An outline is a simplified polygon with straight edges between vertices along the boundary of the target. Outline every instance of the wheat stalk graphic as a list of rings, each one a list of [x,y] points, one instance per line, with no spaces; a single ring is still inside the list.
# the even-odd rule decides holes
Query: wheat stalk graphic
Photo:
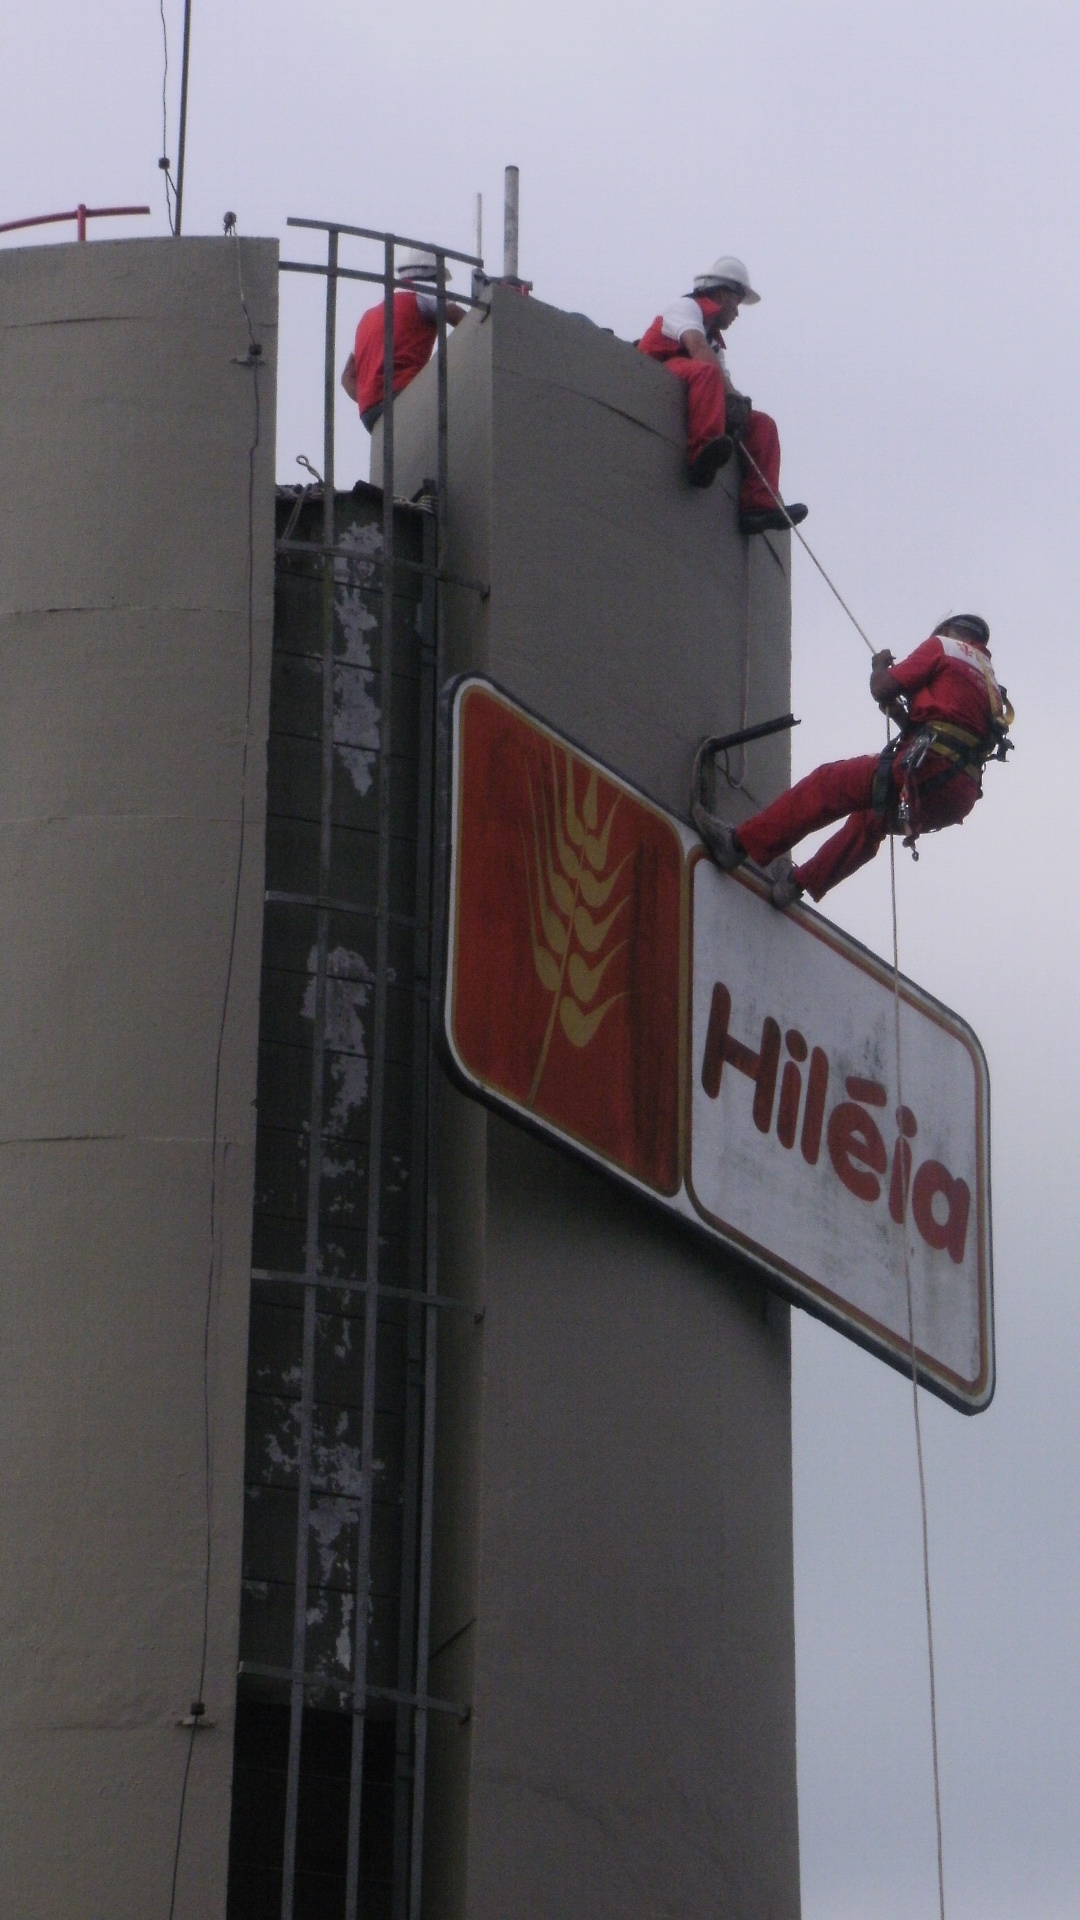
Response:
[[[541,777],[539,814],[531,775],[527,770],[532,830],[532,859],[524,830],[520,830],[525,861],[533,957],[538,980],[553,997],[547,1026],[526,1103],[533,1105],[544,1071],[557,1017],[570,1044],[582,1050],[592,1041],[609,1009],[625,996],[625,990],[610,995],[597,1006],[592,1006],[611,961],[627,944],[626,937],[609,946],[608,940],[631,896],[629,888],[605,914],[620,875],[633,856],[630,852],[607,876],[611,830],[619,802],[618,793],[598,833],[598,774],[594,768],[590,774],[579,816],[575,792],[573,756],[565,749],[565,793],[561,792],[555,748],[551,742],[552,795]]]

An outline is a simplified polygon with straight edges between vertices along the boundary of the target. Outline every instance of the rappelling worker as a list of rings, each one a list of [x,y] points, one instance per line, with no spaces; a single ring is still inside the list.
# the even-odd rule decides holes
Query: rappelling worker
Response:
[[[844,825],[802,866],[787,865],[771,882],[771,902],[785,909],[807,891],[815,901],[875,856],[885,834],[901,832],[914,854],[918,834],[962,823],[981,796],[982,771],[989,758],[1005,759],[1013,711],[990,663],[988,623],[976,614],[963,614],[941,621],[930,638],[899,664],[887,650],[873,655],[870,695],[899,726],[899,734],[882,753],[823,765],[736,829],[705,809],[696,790],[691,800],[694,820],[718,866],[732,871],[748,860],[767,868],[807,835],[847,815]]]
[[[727,372],[723,331],[734,322],[742,305],[757,304],[761,296],[752,288],[745,264],[735,256],[724,256],[695,279],[692,293],[671,303],[652,323],[638,343],[640,351],[663,363],[686,386],[687,452],[690,484],[707,488],[738,445],[744,453],[739,509],[740,529],[747,535],[782,529],[805,520],[808,509],[804,504],[779,505],[780,446],[775,422],[735,389]]]
[[[410,284],[394,292],[393,392],[395,397],[414,380],[428,362],[437,340],[437,295],[424,284],[434,286],[437,276],[436,256],[430,251],[416,249],[408,251],[397,269],[396,278]],[[370,433],[383,414],[385,401],[384,364],[384,302],[363,313],[356,330],[354,346],[341,375],[341,383],[348,396],[357,403],[362,423]],[[465,309],[456,303],[446,302],[447,323],[454,327],[465,317]],[[452,277],[447,268],[446,281]]]

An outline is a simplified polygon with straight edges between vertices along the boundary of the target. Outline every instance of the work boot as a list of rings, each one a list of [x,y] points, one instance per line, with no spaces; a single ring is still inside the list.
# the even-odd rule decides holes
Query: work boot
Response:
[[[712,858],[721,870],[732,871],[744,864],[747,856],[737,839],[734,829],[695,800],[691,807],[692,819]]]
[[[808,507],[801,503],[792,503],[787,506],[741,512],[739,518],[740,531],[745,535],[760,534],[769,531],[783,531],[798,525],[807,517]]]
[[[734,450],[734,442],[728,435],[724,434],[708,442],[689,467],[689,479],[692,486],[699,488],[706,488],[711,485],[717,473],[729,460]]]
[[[770,889],[770,900],[772,905],[780,910],[785,910],[793,905],[803,896],[804,888],[796,877],[795,869],[790,860],[783,869],[773,878]]]

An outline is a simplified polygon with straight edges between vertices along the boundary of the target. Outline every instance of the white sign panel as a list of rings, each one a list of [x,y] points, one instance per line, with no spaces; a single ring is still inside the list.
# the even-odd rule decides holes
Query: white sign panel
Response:
[[[772,913],[751,878],[723,875],[700,853],[690,861],[692,949],[688,1194],[701,1219],[785,1279],[798,1295],[876,1349],[887,1348],[901,1363],[910,1356],[904,1250],[906,1240],[920,1371],[969,1411],[987,1403],[993,1390],[987,1070],[980,1046],[966,1025],[907,981],[901,981],[900,1090],[892,970],[816,915]]]

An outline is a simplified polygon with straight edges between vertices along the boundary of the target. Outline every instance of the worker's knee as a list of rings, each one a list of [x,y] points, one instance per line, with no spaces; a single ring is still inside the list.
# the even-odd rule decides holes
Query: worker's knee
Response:
[[[838,817],[842,814],[862,814],[866,812],[869,819],[877,819],[877,815],[870,811],[873,779],[878,757],[872,755],[823,764],[812,778],[818,779],[821,796]]]
[[[860,835],[864,844],[871,853],[876,852],[888,830],[888,824],[884,813],[868,809],[856,815],[859,825]]]

